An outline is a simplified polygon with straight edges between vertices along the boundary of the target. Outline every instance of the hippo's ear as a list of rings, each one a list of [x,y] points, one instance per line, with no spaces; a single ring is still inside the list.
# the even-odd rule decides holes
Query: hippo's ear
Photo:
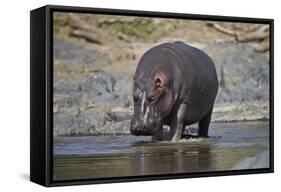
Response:
[[[161,71],[158,71],[158,72],[154,74],[154,77],[156,88],[162,88],[167,84],[168,80],[168,75],[165,73]]]
[[[163,88],[163,83],[161,79],[160,78],[156,78],[155,81],[155,85],[157,89],[159,89]]]
[[[171,111],[174,103],[173,94],[172,90],[167,88],[168,87],[164,87],[163,93],[159,99],[157,106],[158,109],[161,116],[163,117],[168,115]]]

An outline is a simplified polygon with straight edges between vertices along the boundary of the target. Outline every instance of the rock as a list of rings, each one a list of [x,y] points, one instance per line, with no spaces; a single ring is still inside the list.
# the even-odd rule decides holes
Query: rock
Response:
[[[133,112],[133,108],[131,107],[113,107],[112,109],[111,107],[111,112],[110,112],[113,117],[114,115],[114,119],[117,121],[120,121],[128,119],[131,119],[132,117]]]
[[[53,104],[54,111],[52,112],[57,113],[77,113],[80,107],[81,108],[83,106],[83,102],[81,100],[81,94],[71,94],[73,95],[65,94],[55,94],[53,98],[54,106]]]
[[[74,94],[76,94],[81,91],[80,84],[79,82],[75,81],[66,80],[61,78],[54,78],[53,85],[53,91],[55,95],[60,94],[64,94],[68,95],[68,97]]]
[[[113,121],[108,119],[108,113],[99,111],[92,109],[93,110],[88,110],[81,114],[54,114],[54,136],[69,136],[92,135],[107,135],[126,134],[130,134],[130,119],[124,120],[119,122]]]
[[[112,75],[102,72],[90,74],[82,79],[79,85],[73,81],[55,80],[54,87],[54,130],[54,136],[65,135],[111,134],[110,133],[118,134],[123,133],[128,133],[129,129],[129,122],[122,123],[121,121],[128,119],[126,112],[123,117],[122,114],[111,113],[110,109],[127,108],[132,105],[131,102],[131,88],[132,84],[129,78],[123,77],[116,80]],[[116,122],[117,120],[121,122]]]
[[[123,77],[116,80],[116,82],[114,90],[114,94],[117,101],[118,102],[122,105],[119,106],[124,107],[128,107],[132,106],[133,102],[132,101],[132,91],[133,83],[132,79],[131,79],[127,77]]]
[[[214,108],[212,116],[212,122],[216,122],[218,121],[222,122],[239,121],[243,121],[262,120],[269,119],[269,102],[263,101],[247,101],[249,102],[244,102],[240,103],[236,102],[230,103],[218,103]]]
[[[94,63],[96,60],[98,54],[95,52],[78,45],[61,39],[57,39],[55,38],[53,43],[54,47],[53,54],[55,60],[64,60],[69,62],[82,63]]]
[[[132,80],[129,76],[116,77],[111,74],[97,70],[93,71],[87,70],[82,73],[77,73],[74,79],[65,75],[57,75],[54,79],[54,103],[53,107],[54,117],[54,135],[87,135],[110,134],[129,134],[130,120],[133,111],[132,92]],[[233,121],[260,120],[269,118],[269,67],[268,62],[264,56],[254,51],[253,48],[245,44],[216,43],[201,47],[208,53],[215,63],[217,70],[220,86],[214,110],[212,117],[212,121]],[[80,48],[66,42],[62,42],[55,40],[55,59],[71,60],[89,62],[95,61],[93,58],[89,60],[90,56],[78,56],[75,50]],[[68,65],[66,61],[64,64],[71,68],[70,71],[75,72],[78,68],[76,64]],[[64,55],[61,51],[66,49],[70,47],[69,55]],[[81,54],[91,54],[82,50]],[[87,69],[92,69],[90,64]],[[65,70],[62,66],[60,70]]]
[[[117,106],[126,107],[132,106],[132,101],[131,97],[132,93],[132,80],[129,80],[131,79],[125,77],[116,79],[111,75],[104,73],[97,73],[99,74],[94,74],[90,76],[85,77],[81,84],[81,90],[84,94],[83,98],[82,99],[95,102],[109,106],[113,107]]]
[[[114,134],[112,135],[125,134],[130,134],[130,124],[131,120],[129,119],[127,120],[126,120],[119,122],[115,122],[107,123],[106,126],[102,127],[100,131],[102,133],[100,134],[105,134],[109,135]]]
[[[204,50],[213,60],[216,66],[219,82],[220,86],[217,98],[216,99],[216,103],[233,102],[239,102],[257,100],[269,100],[269,65],[267,60],[262,54],[256,53],[252,47],[246,44],[220,43],[215,44],[211,44],[205,47]]]
[[[86,135],[94,135],[98,134],[103,133],[102,128],[106,125],[107,121],[106,120],[108,115],[107,114],[106,110],[101,111],[96,109],[97,108],[93,108],[86,110],[81,113],[78,112],[77,114],[73,113],[68,114],[62,113],[54,114],[53,119],[54,117],[54,136],[71,135],[71,136]]]
[[[81,84],[82,90],[91,96],[96,97],[94,96],[99,96],[103,97],[112,95],[114,88],[116,82],[112,75],[104,73],[96,73],[98,74],[89,75],[82,80]]]
[[[131,120],[124,120],[126,121],[122,121],[112,125],[111,128],[111,129],[114,133],[121,134],[119,133],[124,134],[129,134],[130,132],[130,128]]]
[[[85,127],[89,127],[91,125],[87,125],[85,121],[78,116],[80,115],[74,114],[68,114],[60,113],[58,114],[54,114],[53,119],[54,124],[53,131],[54,136],[65,136],[76,135],[80,135],[82,132],[86,134],[85,129]]]
[[[99,133],[101,128],[105,125],[106,125],[107,111],[103,110],[100,111],[94,108],[90,109],[89,109],[81,113],[80,112],[79,118],[83,120],[84,124],[84,126],[83,128],[87,130],[85,131],[91,134],[97,134]]]
[[[87,76],[82,80],[81,85],[81,90],[84,94],[83,98],[81,99],[94,102],[111,104],[114,97],[113,93],[115,84],[115,80],[112,75],[104,73],[98,73],[96,74],[92,74]]]

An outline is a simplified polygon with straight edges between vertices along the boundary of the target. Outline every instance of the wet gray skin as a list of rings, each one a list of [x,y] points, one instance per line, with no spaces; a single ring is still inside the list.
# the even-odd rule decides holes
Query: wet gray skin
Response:
[[[131,128],[131,133],[135,135],[154,135],[157,140],[171,140],[175,142],[183,138],[183,132],[184,126],[193,124],[199,122],[198,136],[203,137],[208,137],[208,133],[213,107],[218,89],[218,80],[215,65],[211,58],[203,51],[179,41],[171,43],[163,43],[148,50],[141,58],[137,66],[135,74],[133,94],[134,100],[134,111]],[[167,125],[171,127],[169,133],[163,138],[162,125]]]
[[[176,143],[167,141],[163,142],[153,142],[151,136],[134,136],[130,135],[110,136],[67,137],[54,137],[54,159],[53,163],[54,167],[53,174],[54,180],[66,180],[125,176],[146,175],[154,175],[176,173],[186,173],[202,171],[218,171],[236,169],[267,168],[269,161],[269,121],[255,121],[251,122],[211,123],[210,138],[187,139]],[[255,160],[255,157],[260,157],[262,153],[263,157],[262,161]],[[198,131],[194,128],[191,128],[190,133]]]
[[[131,126],[130,130],[131,134],[136,135],[143,135],[152,136],[156,134],[162,126],[162,119],[160,115],[160,113],[157,108],[158,104],[158,100],[161,96],[163,93],[163,91],[156,96],[153,97],[148,94],[153,91],[152,90],[154,87],[156,82],[150,79],[146,79],[141,81],[137,79],[134,83],[133,88],[134,111],[134,115],[131,121]]]

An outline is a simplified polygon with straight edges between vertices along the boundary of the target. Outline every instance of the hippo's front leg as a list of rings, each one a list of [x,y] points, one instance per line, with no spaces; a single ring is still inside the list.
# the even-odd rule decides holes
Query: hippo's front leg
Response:
[[[174,142],[179,141],[182,137],[184,129],[184,121],[186,114],[188,106],[187,104],[180,104],[180,105],[175,117],[173,118],[171,126],[171,130],[173,134],[171,141]]]

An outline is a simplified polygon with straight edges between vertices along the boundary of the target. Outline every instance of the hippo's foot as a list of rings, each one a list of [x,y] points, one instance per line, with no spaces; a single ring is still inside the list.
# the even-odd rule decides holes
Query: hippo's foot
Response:
[[[169,142],[175,143],[180,141],[180,139],[173,139]]]
[[[171,137],[170,134],[170,130],[166,128],[164,129],[165,128],[161,129],[152,137],[152,141],[169,141]]]
[[[172,137],[171,142],[177,142],[181,140],[183,138],[181,137],[183,136],[176,134]]]
[[[184,134],[183,137],[185,139],[192,139],[203,138],[207,138],[210,136],[204,136],[196,135],[188,134]]]

